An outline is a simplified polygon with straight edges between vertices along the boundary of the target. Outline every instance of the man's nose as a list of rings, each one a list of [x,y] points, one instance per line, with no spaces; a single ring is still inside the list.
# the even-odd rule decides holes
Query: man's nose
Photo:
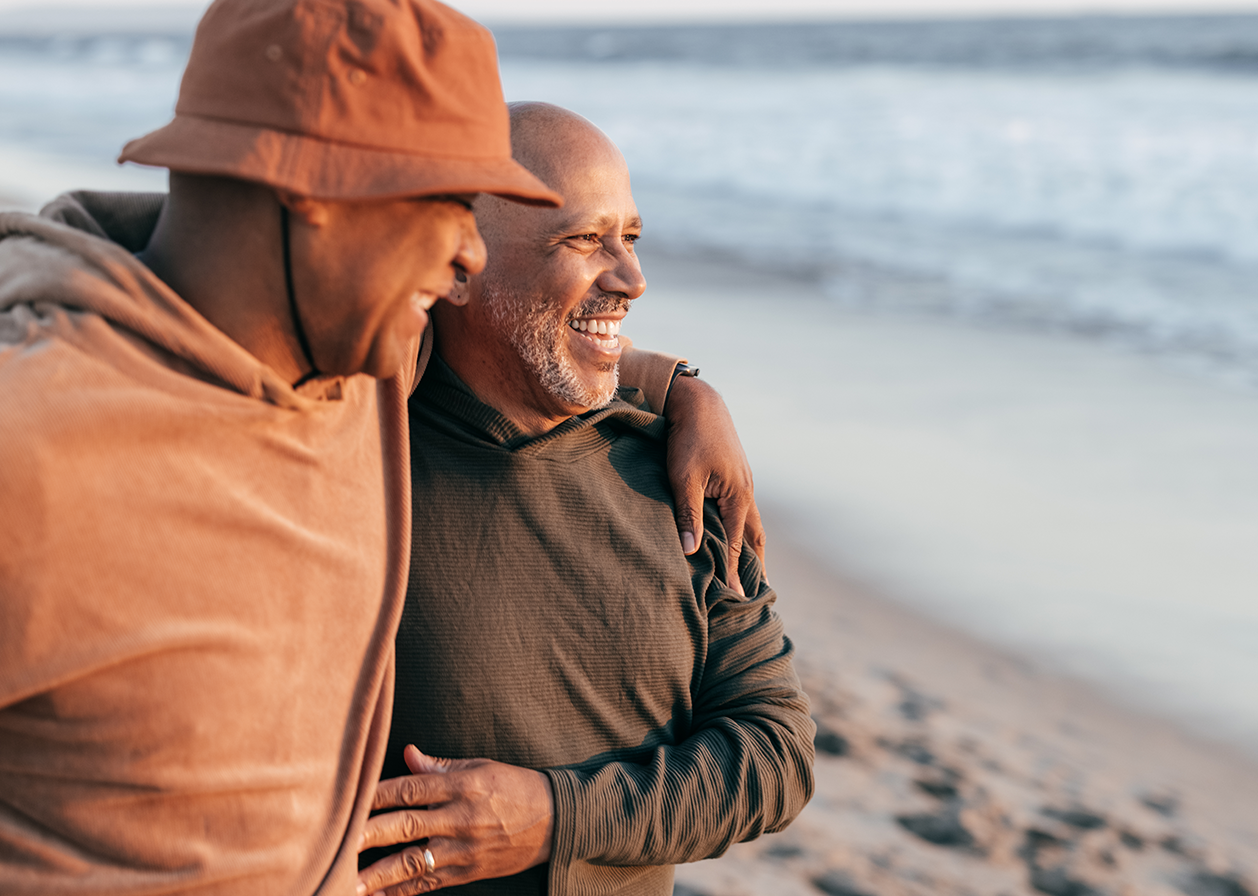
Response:
[[[646,283],[638,258],[630,248],[622,243],[618,249],[612,251],[612,261],[597,279],[597,285],[603,292],[624,294],[628,299],[637,299],[645,291]]]

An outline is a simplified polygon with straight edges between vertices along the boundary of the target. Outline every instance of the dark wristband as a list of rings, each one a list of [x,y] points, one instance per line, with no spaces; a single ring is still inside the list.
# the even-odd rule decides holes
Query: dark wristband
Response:
[[[691,366],[684,362],[678,362],[674,368],[670,380],[670,391],[677,378],[683,376],[698,377],[699,373],[699,368]]]

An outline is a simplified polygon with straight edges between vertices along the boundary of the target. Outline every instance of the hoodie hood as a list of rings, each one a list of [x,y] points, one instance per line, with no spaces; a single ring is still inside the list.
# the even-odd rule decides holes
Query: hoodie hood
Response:
[[[21,213],[0,213],[0,348],[31,341],[42,328],[55,327],[63,337],[82,344],[95,354],[109,351],[109,337],[121,338],[170,369],[282,407],[303,408],[315,401],[312,391],[325,391],[330,384],[324,380],[298,392],[269,367],[222,333],[133,256],[147,245],[164,201],[164,194],[114,194],[78,192],[65,194],[44,208],[38,217]],[[98,316],[109,325],[108,329],[75,325],[84,314]]]

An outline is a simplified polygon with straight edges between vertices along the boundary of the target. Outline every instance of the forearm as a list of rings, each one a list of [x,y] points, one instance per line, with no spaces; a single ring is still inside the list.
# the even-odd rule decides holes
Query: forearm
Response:
[[[785,827],[803,807],[812,792],[811,749],[799,735],[801,726],[762,722],[751,724],[726,718],[677,746],[657,748],[647,763],[613,762],[593,771],[549,770],[555,797],[555,833],[551,861],[562,865],[580,859],[604,864],[653,865],[695,861],[723,854],[733,844]]]
[[[783,828],[798,814],[812,793],[813,724],[792,663],[793,649],[772,609],[773,593],[759,578],[758,562],[749,556],[742,567],[755,573],[743,581],[752,597],[743,599],[714,581],[711,589],[723,595],[710,611],[708,662],[695,693],[694,716],[690,736],[680,744],[660,747],[636,761],[608,762],[600,765],[548,771],[555,794],[555,838],[551,860],[557,863],[584,860],[605,864],[643,865],[688,862],[722,854],[732,844]],[[711,560],[708,577],[724,556],[718,547],[701,559]]]

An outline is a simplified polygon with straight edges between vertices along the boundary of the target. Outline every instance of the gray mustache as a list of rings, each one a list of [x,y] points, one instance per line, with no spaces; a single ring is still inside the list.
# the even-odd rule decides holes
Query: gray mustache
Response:
[[[633,300],[624,297],[611,294],[605,294],[593,298],[580,305],[572,315],[571,319],[621,311],[628,311]]]

